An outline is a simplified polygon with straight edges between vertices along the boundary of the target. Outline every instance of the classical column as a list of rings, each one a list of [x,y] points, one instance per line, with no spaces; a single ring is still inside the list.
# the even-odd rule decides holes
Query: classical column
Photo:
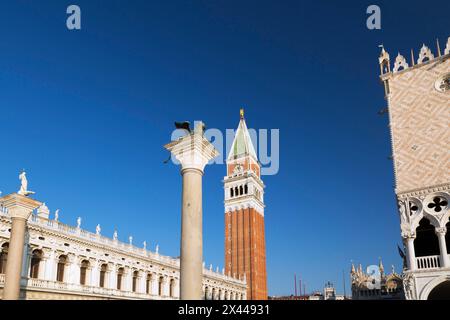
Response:
[[[408,263],[409,270],[416,270],[416,261],[414,245],[415,234],[411,234],[413,233],[405,235],[404,239],[406,242],[406,248],[407,252],[406,252]]]
[[[159,280],[159,276],[156,274],[152,274],[151,281],[150,285],[151,287],[150,293],[155,296],[158,296],[159,294],[158,290]]]
[[[162,283],[162,296],[167,297],[169,296],[169,278],[168,280],[167,276],[164,276]]]
[[[56,255],[56,251],[54,250],[48,250],[46,254],[47,258],[46,263],[45,273],[44,278],[45,280],[54,281],[56,278],[55,272],[56,268],[56,261],[55,259]]]
[[[91,286],[95,286],[98,287],[99,285],[99,279],[100,273],[101,263],[99,260],[93,259],[91,260],[89,260],[90,268],[89,277],[86,277],[86,284]]]
[[[450,263],[448,257],[446,244],[446,240],[445,238],[447,230],[445,226],[440,228],[436,228],[435,231],[436,235],[437,235],[439,240],[440,254],[441,267],[446,268],[450,267]]]
[[[202,263],[203,259],[202,252],[202,177],[204,168],[209,161],[217,156],[218,152],[214,147],[203,135],[203,124],[201,123],[195,129],[195,131],[165,146],[181,164],[182,186],[181,252],[180,255],[180,296],[181,300],[202,300],[202,282],[203,272]]]
[[[14,193],[1,198],[0,201],[6,209],[7,208],[12,221],[11,226],[10,241],[9,245],[8,258],[6,266],[3,300],[15,300],[19,299],[20,293],[20,281],[21,277],[23,260],[26,226],[26,222],[34,209],[38,208],[41,204],[40,202],[19,194]]]
[[[176,279],[174,281],[174,289],[173,287],[174,293],[174,298],[175,298],[179,299],[180,297],[180,291],[179,286],[180,288],[179,281],[180,280]]]

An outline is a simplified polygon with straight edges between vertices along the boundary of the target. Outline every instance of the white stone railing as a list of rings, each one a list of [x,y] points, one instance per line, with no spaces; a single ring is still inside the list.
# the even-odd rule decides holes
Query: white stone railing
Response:
[[[433,269],[440,268],[441,264],[440,261],[440,257],[439,255],[435,255],[433,256],[429,256],[417,257],[416,260],[416,264],[418,269]]]
[[[76,236],[82,239],[105,246],[105,245],[116,249],[120,249],[128,253],[132,253],[141,256],[150,258],[159,262],[162,262],[173,267],[179,267],[179,260],[171,257],[152,252],[143,248],[139,248],[133,245],[116,240],[75,227],[57,221],[44,218],[33,214],[30,220],[30,224],[39,226],[50,229],[72,236]]]
[[[204,268],[203,270],[203,274],[211,278],[213,278],[226,281],[228,282],[232,282],[238,285],[245,285],[247,281],[236,278],[234,278],[222,273],[215,272],[209,269]]]
[[[131,253],[154,260],[158,262],[164,263],[169,266],[179,269],[180,265],[180,260],[169,256],[160,255],[159,253],[152,252],[143,248],[139,248],[135,246],[97,234],[53,220],[47,219],[34,214],[33,213],[30,219],[30,224],[35,225],[63,233],[71,236],[75,236],[88,241],[113,248],[122,250],[127,253]],[[246,281],[231,277],[227,275],[204,268],[203,272],[207,277],[223,280],[229,282],[233,282],[238,285],[245,285]]]
[[[41,291],[61,291],[66,292],[69,294],[85,294],[98,295],[108,297],[124,298],[137,299],[155,299],[172,300],[177,298],[167,297],[128,291],[119,290],[115,289],[98,287],[94,286],[89,286],[77,284],[73,284],[62,282],[45,280],[41,279],[29,279],[25,279],[27,289],[38,289]]]

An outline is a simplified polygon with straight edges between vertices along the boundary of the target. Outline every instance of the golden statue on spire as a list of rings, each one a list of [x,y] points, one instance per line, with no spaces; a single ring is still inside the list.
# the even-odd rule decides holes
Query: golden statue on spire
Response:
[[[244,119],[244,110],[242,107],[240,110],[240,118],[243,119]]]

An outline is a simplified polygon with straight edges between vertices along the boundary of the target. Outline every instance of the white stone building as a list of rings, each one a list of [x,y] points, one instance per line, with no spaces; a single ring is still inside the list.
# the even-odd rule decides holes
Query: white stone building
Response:
[[[157,252],[152,252],[144,248],[139,248],[131,244],[118,241],[116,235],[111,239],[100,234],[100,225],[94,234],[77,226],[70,226],[53,219],[49,219],[49,210],[44,204],[28,218],[22,271],[20,295],[21,299],[161,299],[170,300],[179,298],[179,259],[161,255]],[[247,281],[233,278],[209,267],[203,269],[203,288],[205,300],[237,300],[246,299]],[[0,298],[2,297],[5,278],[5,270],[10,236],[11,220],[6,209],[2,206],[0,197]]]
[[[395,191],[398,202],[401,234],[404,246],[404,290],[407,299],[450,299],[450,148],[450,36],[442,50],[438,40],[433,51],[426,45],[422,46],[416,60],[412,49],[410,63],[399,53],[396,58],[392,70],[389,53],[383,47],[379,60],[382,81],[384,86],[385,96],[388,103],[389,125],[391,133],[395,180]]]

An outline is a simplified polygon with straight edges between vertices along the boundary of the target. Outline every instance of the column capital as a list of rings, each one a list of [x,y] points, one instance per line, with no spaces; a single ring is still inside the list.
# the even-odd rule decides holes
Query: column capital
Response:
[[[9,215],[13,218],[21,218],[27,220],[34,209],[41,207],[42,203],[26,196],[15,193],[13,193],[0,198],[0,203],[2,203],[3,207],[7,208]]]
[[[196,169],[203,172],[204,168],[208,162],[218,156],[219,152],[215,148],[203,135],[203,133],[197,130],[194,132],[186,135],[164,146],[180,163],[182,168],[182,171],[188,169]]]
[[[446,232],[447,232],[447,228],[445,227],[437,227],[436,229],[435,227],[435,232],[437,235],[441,234],[445,236]]]
[[[408,239],[415,239],[416,237],[416,236],[415,232],[402,232],[401,234],[402,238],[407,240]]]

